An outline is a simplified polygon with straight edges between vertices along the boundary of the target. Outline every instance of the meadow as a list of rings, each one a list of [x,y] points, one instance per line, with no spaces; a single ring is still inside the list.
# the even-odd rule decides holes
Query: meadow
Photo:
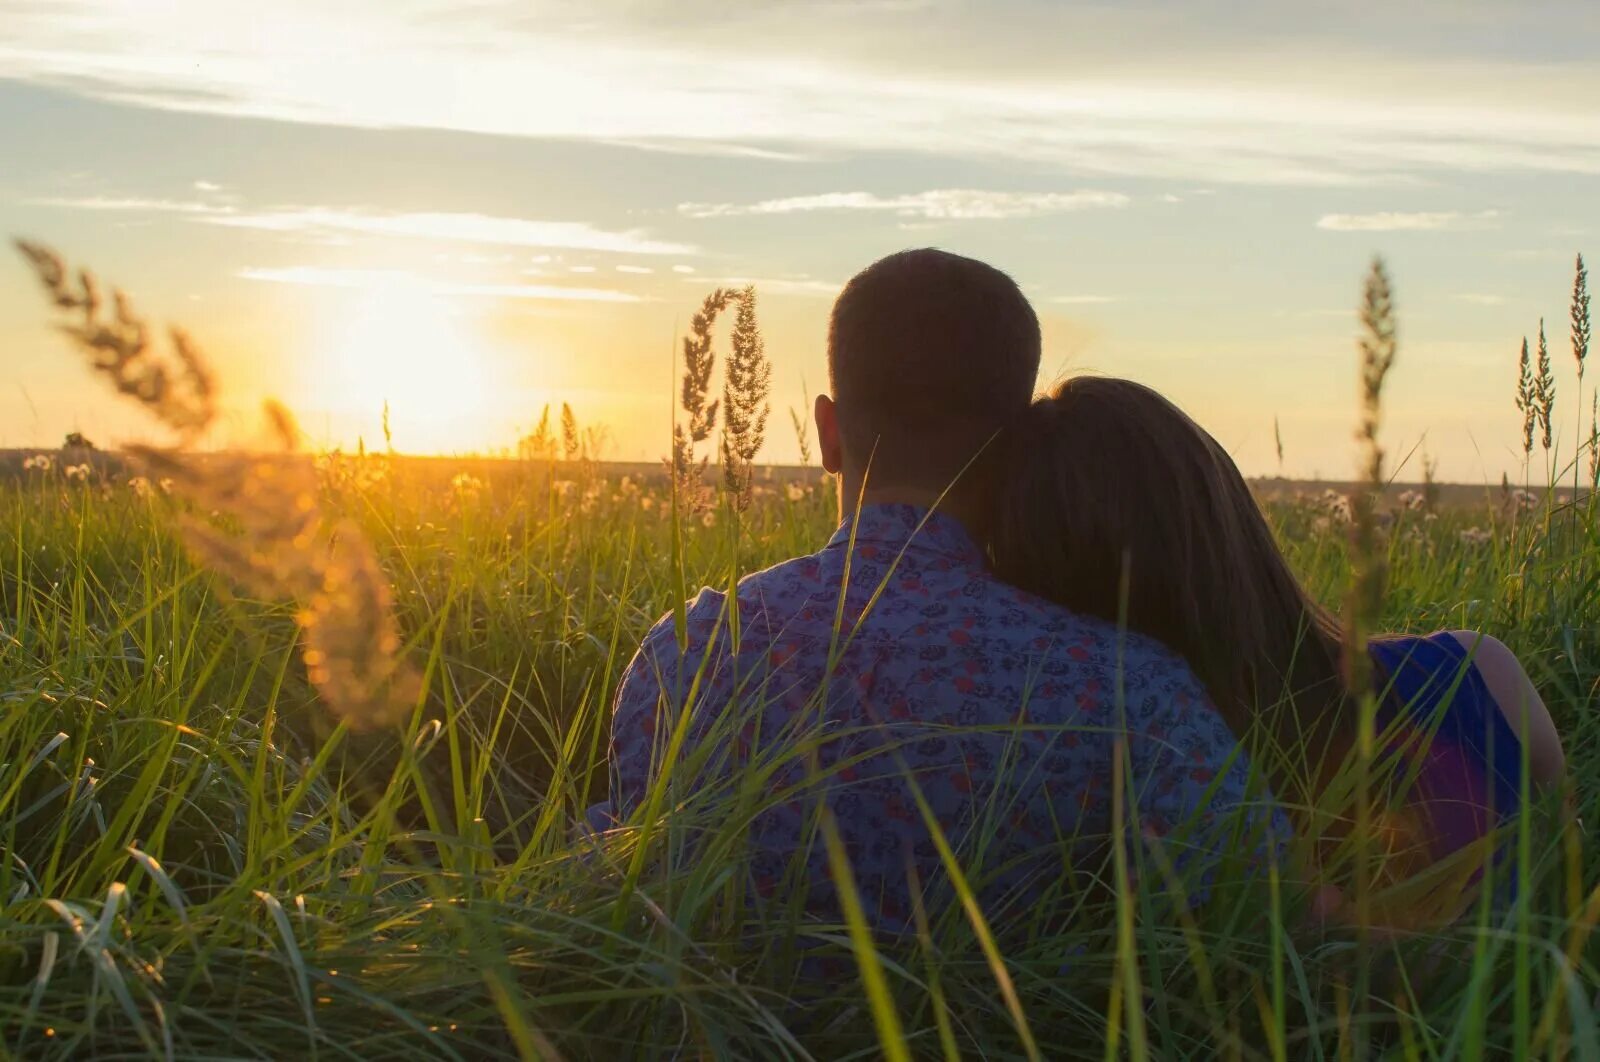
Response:
[[[253,476],[299,478],[335,552],[360,535],[382,580],[353,560],[341,576],[373,628],[351,631],[333,582],[268,594],[260,576],[322,533],[294,523],[285,554],[226,548],[260,528],[280,496],[209,495],[159,463],[33,455],[0,483],[0,1043],[15,1057],[868,1057],[1599,1058],[1600,848],[1573,818],[1520,817],[1516,900],[1416,932],[1381,932],[1310,916],[1307,888],[1279,875],[1224,874],[1203,908],[1172,907],[1160,871],[1112,874],[1062,919],[1031,913],[992,923],[962,905],[926,912],[910,939],[874,940],[852,923],[751,915],[740,894],[739,819],[717,816],[715,794],[641,815],[599,838],[577,829],[584,807],[604,796],[606,736],[614,687],[642,633],[696,590],[819,546],[836,524],[833,488],[817,470],[750,470],[739,501],[691,507],[664,472],[620,471],[573,454],[452,466],[374,451],[253,464]],[[1441,503],[1431,484],[1376,490],[1371,515],[1340,493],[1278,485],[1264,503],[1295,566],[1320,599],[1340,606],[1352,585],[1351,519],[1364,520],[1386,573],[1378,630],[1484,629],[1527,662],[1564,736],[1579,817],[1600,822],[1600,508],[1592,494],[1488,486]],[[351,708],[329,656],[348,641],[409,662],[406,676],[366,659],[350,666],[400,694],[397,712]],[[1530,478],[1570,483],[1571,472],[1551,469]]]

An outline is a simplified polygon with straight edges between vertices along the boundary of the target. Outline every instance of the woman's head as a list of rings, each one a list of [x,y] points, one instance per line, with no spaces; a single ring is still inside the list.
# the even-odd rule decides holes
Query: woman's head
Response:
[[[1247,483],[1223,448],[1184,412],[1152,389],[1125,380],[1078,376],[1034,403],[1027,419],[1007,440],[1006,469],[992,540],[997,573],[1007,581],[1071,608],[1155,637],[1187,659],[1236,733],[1247,731],[1259,710],[1275,704],[1288,692],[1305,699],[1294,710],[1301,723],[1326,722],[1338,696],[1337,635],[1331,619],[1307,598],[1280,551]]]

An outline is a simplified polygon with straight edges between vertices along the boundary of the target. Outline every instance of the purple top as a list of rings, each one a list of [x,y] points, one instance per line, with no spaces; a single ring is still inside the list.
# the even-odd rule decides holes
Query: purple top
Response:
[[[1521,744],[1496,704],[1467,649],[1448,631],[1424,637],[1396,637],[1373,642],[1369,650],[1379,669],[1379,690],[1387,693],[1378,720],[1380,728],[1394,732],[1390,746],[1403,758],[1402,780],[1410,780],[1409,805],[1421,812],[1427,831],[1429,854],[1437,860],[1467,847],[1516,816],[1520,806]]]
[[[803,869],[810,908],[836,913],[825,848],[815,828],[820,794],[834,813],[863,903],[883,929],[908,924],[912,870],[925,891],[943,888],[940,858],[916,801],[919,790],[988,910],[1035,901],[1061,881],[1066,862],[1100,847],[1113,830],[1113,762],[1124,748],[1130,836],[1160,839],[1195,900],[1203,898],[1216,859],[1229,852],[1261,861],[1289,836],[1287,822],[1258,785],[1247,790],[1247,758],[1184,661],[1154,641],[1064,609],[996,580],[987,569],[984,553],[955,519],[907,505],[872,505],[841,526],[823,550],[745,577],[737,588],[737,624],[726,593],[705,589],[689,604],[683,652],[670,615],[651,630],[624,675],[617,697],[611,741],[612,808],[628,816],[644,804],[685,704],[689,711],[666,808],[714,794],[749,820],[751,885],[766,896],[794,869]]]

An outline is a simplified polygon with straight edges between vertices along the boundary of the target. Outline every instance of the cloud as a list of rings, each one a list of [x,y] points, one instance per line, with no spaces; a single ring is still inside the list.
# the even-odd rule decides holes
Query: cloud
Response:
[[[47,4],[8,8],[0,62],[4,77],[100,99],[162,109],[372,129],[433,129],[737,155],[739,165],[791,165],[784,157],[890,152],[1192,182],[1327,185],[1414,181],[1442,172],[1600,173],[1600,134],[1589,103],[1600,89],[1600,70],[1580,45],[1600,24],[1592,3],[1510,13],[1527,32],[1486,40],[1479,4],[1387,5],[1385,39],[1374,42],[1367,3],[1335,5],[1304,20],[1261,19],[1219,3],[1207,18],[1176,18],[1169,3],[1118,5],[1011,3],[1000,18],[975,5],[947,5],[938,18],[917,17],[890,3],[860,16],[848,5],[711,5],[589,4],[580,19],[559,5],[328,4],[286,0],[274,7],[272,33],[256,32],[248,9],[212,0],[170,0],[160,5],[77,0],[67,18]]]
[[[1092,294],[1071,294],[1051,297],[1049,301],[1056,304],[1073,305],[1083,305],[1104,304],[1117,301],[1115,296]]]
[[[309,208],[266,212],[212,215],[205,220],[214,224],[271,231],[322,234],[343,232],[367,235],[528,247],[544,247],[645,255],[672,255],[693,253],[698,249],[685,244],[653,240],[637,231],[607,231],[582,222],[542,221],[468,213],[421,212],[392,214],[325,208]]]
[[[191,215],[223,215],[233,212],[231,207],[217,204],[152,198],[94,196],[77,198],[57,197],[39,198],[26,201],[27,205],[79,210],[117,212],[168,213]]]
[[[1505,297],[1497,294],[1475,293],[1458,293],[1451,296],[1456,300],[1482,306],[1497,306],[1505,303]]]
[[[692,283],[714,287],[737,288],[753,285],[759,294],[769,294],[832,298],[837,296],[843,287],[842,283],[817,280],[808,277],[768,278],[741,276],[709,277],[685,276],[679,279]]]
[[[697,253],[693,245],[652,239],[637,230],[611,231],[580,222],[534,220],[472,213],[428,212],[387,213],[369,210],[322,207],[298,207],[249,212],[227,204],[134,197],[35,198],[29,205],[87,210],[179,214],[213,225],[323,237],[349,234],[505,246],[553,248],[653,256]]]
[[[527,284],[466,284],[436,280],[397,270],[332,268],[309,266],[293,266],[281,268],[245,268],[236,273],[241,278],[256,281],[354,289],[405,289],[423,295],[446,296],[467,296],[554,301],[629,303],[644,301],[640,296],[616,290]]]
[[[1009,219],[1101,208],[1119,208],[1128,204],[1129,198],[1121,193],[1087,190],[1059,193],[1027,193],[956,189],[942,189],[883,197],[869,192],[842,192],[773,199],[746,204],[720,203],[681,203],[678,212],[691,218],[708,218],[824,212],[889,212],[901,217],[917,217],[934,220]]]
[[[1361,214],[1336,213],[1323,215],[1316,223],[1317,228],[1332,231],[1356,232],[1430,231],[1481,228],[1499,216],[1499,211],[1488,210],[1472,214],[1464,214],[1457,212],[1396,212],[1390,211]]]

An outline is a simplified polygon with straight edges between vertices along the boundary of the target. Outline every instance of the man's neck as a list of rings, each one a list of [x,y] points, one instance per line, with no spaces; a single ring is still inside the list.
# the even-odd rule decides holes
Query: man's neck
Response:
[[[854,514],[859,506],[898,504],[934,510],[961,523],[968,532],[981,541],[986,534],[988,523],[987,514],[971,502],[968,491],[953,489],[941,492],[909,486],[888,484],[869,485],[863,490],[859,478],[848,475],[841,476],[839,503],[841,515],[846,517]]]

